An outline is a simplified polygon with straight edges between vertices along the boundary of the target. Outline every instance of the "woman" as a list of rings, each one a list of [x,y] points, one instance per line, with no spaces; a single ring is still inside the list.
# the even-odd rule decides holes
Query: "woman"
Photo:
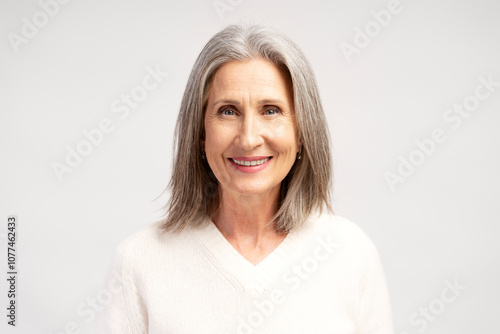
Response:
[[[107,308],[102,323],[104,333],[392,333],[391,311],[383,272],[376,248],[370,240],[356,225],[331,213],[330,201],[331,167],[328,130],[311,68],[299,48],[280,32],[257,26],[229,26],[210,40],[197,59],[187,84],[177,122],[175,159],[170,185],[171,194],[165,221],[152,224],[127,239],[118,247],[113,266],[113,275],[121,284]]]

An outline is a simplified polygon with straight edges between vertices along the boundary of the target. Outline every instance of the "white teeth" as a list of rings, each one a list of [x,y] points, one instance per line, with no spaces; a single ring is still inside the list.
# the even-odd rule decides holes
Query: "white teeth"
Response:
[[[249,161],[241,161],[233,159],[232,159],[236,164],[244,166],[254,166],[263,164],[269,160],[271,158],[270,157],[263,159],[259,160]]]

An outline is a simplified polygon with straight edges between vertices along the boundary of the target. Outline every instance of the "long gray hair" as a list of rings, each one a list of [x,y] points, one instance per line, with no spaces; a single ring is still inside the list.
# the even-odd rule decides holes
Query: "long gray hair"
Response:
[[[302,143],[301,159],[296,160],[290,171],[281,184],[278,210],[270,222],[278,233],[288,232],[302,225],[314,210],[322,211],[325,207],[331,212],[331,196],[332,168],[329,136],[326,119],[320,100],[314,75],[309,63],[296,44],[280,32],[269,27],[232,25],[213,36],[202,50],[193,67],[184,93],[176,125],[175,134],[173,172],[168,187],[170,198],[165,207],[166,216],[161,225],[163,230],[179,232],[187,225],[195,226],[203,224],[217,209],[220,201],[218,183],[206,160],[202,159],[200,139],[204,137],[204,118],[209,89],[215,73],[225,62],[263,58],[273,63],[288,74],[291,79],[292,84],[296,122],[299,138]]]

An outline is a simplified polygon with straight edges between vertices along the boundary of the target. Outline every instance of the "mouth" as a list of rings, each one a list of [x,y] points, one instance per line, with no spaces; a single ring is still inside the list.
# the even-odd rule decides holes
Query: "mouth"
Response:
[[[268,157],[243,157],[229,158],[229,160],[236,164],[236,165],[248,167],[263,165],[264,164],[271,159],[272,159],[272,155]]]

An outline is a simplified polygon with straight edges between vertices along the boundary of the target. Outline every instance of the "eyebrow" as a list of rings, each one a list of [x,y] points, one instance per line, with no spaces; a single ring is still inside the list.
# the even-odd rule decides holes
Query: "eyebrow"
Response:
[[[213,107],[218,104],[224,104],[239,105],[242,103],[241,102],[237,100],[226,99],[222,99],[214,102],[211,106],[212,107]],[[279,104],[284,105],[285,103],[284,101],[280,100],[265,99],[258,101],[259,106],[260,105],[275,104]]]

